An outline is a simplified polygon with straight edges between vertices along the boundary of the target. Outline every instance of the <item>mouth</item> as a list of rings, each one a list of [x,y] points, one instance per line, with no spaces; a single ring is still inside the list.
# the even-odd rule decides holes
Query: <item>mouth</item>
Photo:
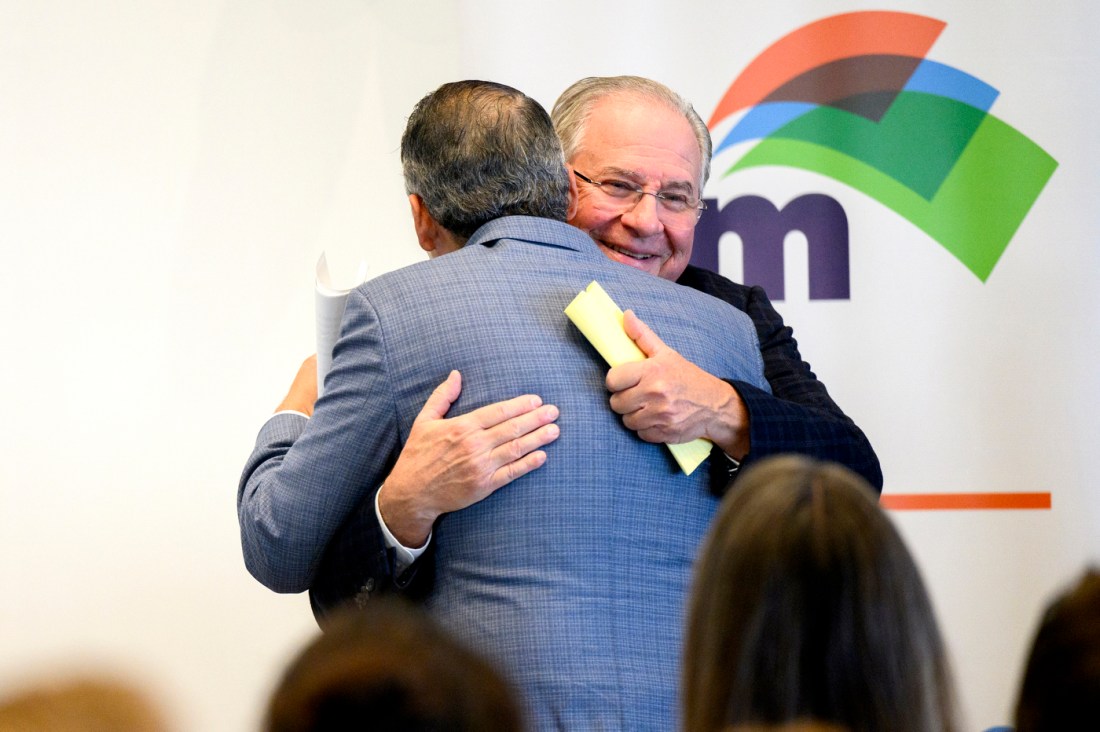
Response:
[[[640,254],[632,252],[617,246],[600,241],[600,245],[606,249],[628,259],[639,262],[644,262],[656,258],[656,255],[648,254]]]

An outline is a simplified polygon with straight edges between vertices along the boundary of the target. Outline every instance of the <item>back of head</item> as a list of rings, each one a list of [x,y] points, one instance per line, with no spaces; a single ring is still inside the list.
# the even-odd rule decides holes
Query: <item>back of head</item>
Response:
[[[683,115],[690,125],[698,142],[702,164],[700,188],[708,181],[712,151],[712,142],[708,128],[691,104],[670,88],[658,82],[644,77],[632,76],[616,76],[612,77],[587,77],[576,82],[564,91],[555,102],[551,115],[555,129],[561,141],[566,160],[573,160],[581,146],[588,119],[594,107],[604,99],[613,96],[648,100],[662,104]]]
[[[311,644],[290,664],[269,705],[265,729],[269,732],[314,732],[367,728],[381,732],[467,732],[493,731],[518,732],[521,728],[520,713],[507,683],[487,662],[455,641],[434,624],[423,609],[394,600],[371,601],[363,611],[344,611],[326,621],[325,632]]]
[[[695,575],[684,661],[685,730],[704,732],[740,725],[773,725],[809,719],[839,725],[853,732],[948,732],[954,729],[952,692],[945,652],[929,600],[916,567],[899,534],[877,504],[874,492],[860,477],[845,468],[790,455],[760,462],[741,476],[722,503],[703,548]]]
[[[800,720],[791,722],[772,724],[756,724],[734,725],[726,728],[723,732],[851,732],[845,726],[811,720]]]
[[[1095,729],[1100,727],[1100,572],[1090,568],[1075,586],[1063,594],[1048,607],[1039,626],[1025,670],[1016,710],[1016,732],[1041,732],[1077,729]]]
[[[483,224],[505,215],[527,215],[565,221],[569,205],[569,179],[560,145],[546,112],[537,102],[513,88],[491,82],[470,80],[446,84],[422,99],[412,111],[402,138],[401,155],[407,192],[419,195],[436,222],[465,241]]]
[[[0,732],[165,732],[171,728],[154,702],[144,693],[128,683],[94,676],[80,676],[39,683],[0,702]]]

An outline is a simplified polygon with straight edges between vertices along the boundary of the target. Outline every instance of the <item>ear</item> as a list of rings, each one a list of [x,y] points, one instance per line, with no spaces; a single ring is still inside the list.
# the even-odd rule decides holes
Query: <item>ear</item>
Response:
[[[465,244],[465,239],[461,239],[440,224],[429,212],[422,198],[416,194],[409,194],[409,200],[415,229],[420,247],[432,258],[456,251]]]
[[[571,165],[566,164],[567,173],[569,181],[569,204],[567,210],[566,222],[572,222],[576,216],[579,207],[578,194],[578,189],[577,180],[575,176]]]
[[[417,194],[409,194],[408,198],[410,205],[414,228],[420,247],[430,256],[434,256],[437,246],[439,226],[427,209],[421,197]]]

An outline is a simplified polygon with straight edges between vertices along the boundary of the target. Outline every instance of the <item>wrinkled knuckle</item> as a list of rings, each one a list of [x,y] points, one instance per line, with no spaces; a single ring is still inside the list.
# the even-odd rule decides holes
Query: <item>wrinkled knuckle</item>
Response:
[[[475,456],[484,454],[487,450],[487,440],[483,432],[477,432],[465,435],[461,441],[461,448],[464,454]]]
[[[492,405],[492,414],[495,420],[499,423],[507,419],[508,413],[505,407],[502,403],[496,403]]]
[[[525,446],[521,440],[514,440],[510,443],[509,450],[509,454],[512,461],[520,460],[527,452]]]
[[[440,438],[450,443],[459,442],[466,432],[458,422],[448,422],[442,429],[439,434]]]
[[[509,424],[509,431],[513,440],[519,438],[525,434],[524,425],[517,420]]]
[[[485,483],[490,480],[496,466],[487,454],[481,454],[473,458],[470,463],[470,470],[471,480],[480,483]]]
[[[513,462],[501,468],[505,479],[503,483],[508,483],[516,479],[519,475],[516,464]]]

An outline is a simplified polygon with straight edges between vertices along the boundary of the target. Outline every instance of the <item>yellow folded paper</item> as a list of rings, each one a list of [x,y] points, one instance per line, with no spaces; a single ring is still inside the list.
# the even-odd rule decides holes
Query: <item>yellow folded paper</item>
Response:
[[[645,355],[625,333],[623,312],[597,282],[593,281],[565,308],[564,312],[612,368],[624,363],[645,360]],[[667,445],[684,474],[690,475],[710,454],[712,443],[703,437],[690,442]]]

